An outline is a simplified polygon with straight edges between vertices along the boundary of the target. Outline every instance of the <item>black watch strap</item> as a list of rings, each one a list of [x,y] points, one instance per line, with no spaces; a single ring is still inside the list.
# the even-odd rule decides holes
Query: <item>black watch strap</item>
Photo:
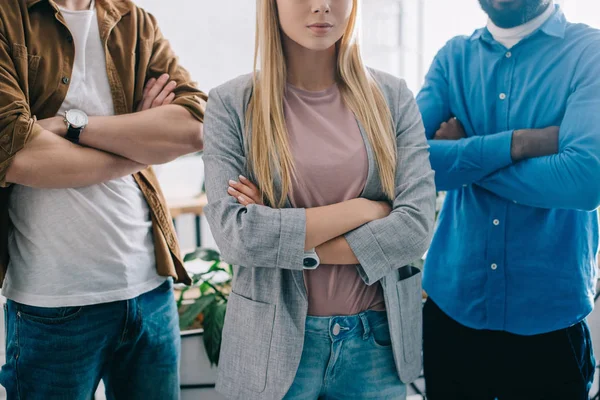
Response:
[[[67,131],[66,138],[68,140],[75,144],[79,144],[79,141],[81,133],[83,129],[84,128],[76,128],[69,126]]]

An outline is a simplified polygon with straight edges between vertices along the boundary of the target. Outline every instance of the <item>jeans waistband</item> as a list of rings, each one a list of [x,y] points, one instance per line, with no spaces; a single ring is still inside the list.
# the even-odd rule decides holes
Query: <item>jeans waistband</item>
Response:
[[[346,316],[338,316],[322,317],[308,316],[306,320],[306,332],[309,334],[316,334],[320,336],[327,336],[333,341],[341,340],[356,336],[361,336],[364,340],[368,339],[372,329],[377,327],[383,324],[387,324],[387,316],[385,311],[376,311],[368,310],[358,314]]]

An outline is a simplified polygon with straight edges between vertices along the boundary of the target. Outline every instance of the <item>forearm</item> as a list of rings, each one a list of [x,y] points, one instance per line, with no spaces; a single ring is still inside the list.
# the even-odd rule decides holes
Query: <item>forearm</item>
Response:
[[[185,154],[201,150],[203,146],[203,130],[202,123],[192,116],[184,107],[176,105],[167,105],[136,113],[107,117],[90,117],[88,125],[81,134],[80,141],[83,145],[116,154],[145,165],[162,164],[173,160]]]
[[[132,174],[146,167],[145,166],[127,159],[97,150],[75,145],[49,131],[44,130],[24,148],[15,155],[7,172],[6,182],[37,188],[72,188],[89,186]]]
[[[327,206],[306,209],[306,227],[305,250],[312,249],[357,228],[362,225],[375,219],[371,210],[375,203],[365,199],[359,198]]]
[[[437,190],[452,190],[475,182],[494,172],[511,164],[512,160],[510,155],[512,131],[507,131],[496,134],[481,136],[475,136],[458,140],[428,140],[431,165],[434,170]]]
[[[329,241],[317,247],[316,251],[320,259],[321,264],[333,264],[350,265],[359,264],[359,262],[345,237],[341,236]]]

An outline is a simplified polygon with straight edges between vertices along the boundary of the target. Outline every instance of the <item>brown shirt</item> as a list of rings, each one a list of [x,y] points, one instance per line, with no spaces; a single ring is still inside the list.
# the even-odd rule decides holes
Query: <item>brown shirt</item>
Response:
[[[329,205],[359,197],[365,187],[368,171],[368,159],[365,144],[355,117],[344,103],[337,84],[324,91],[310,92],[288,85],[284,99],[284,107],[285,117],[296,168],[296,178],[293,183],[291,199],[293,207],[308,208]],[[369,309],[384,310],[385,306],[380,283],[368,287],[361,278],[355,265],[320,265],[317,269],[304,271],[304,275],[308,296],[308,314],[314,316],[353,315]]]
[[[0,187],[0,249],[0,283],[4,280],[8,263],[7,238],[10,221],[7,207],[11,189],[6,182],[6,172],[17,152],[23,149],[42,129],[35,121],[55,116],[67,93],[75,57],[73,40],[56,4],[51,0],[4,0],[0,12],[0,113]],[[196,88],[187,71],[180,66],[168,42],[162,35],[153,16],[126,0],[97,0],[96,5],[101,38],[105,47],[107,70],[116,115],[132,113],[142,97],[143,87],[148,79],[166,73],[177,82],[175,104],[183,106],[198,120],[203,121],[206,95]],[[184,270],[177,239],[165,201],[154,172],[149,168],[134,175],[151,209],[157,266],[158,273],[189,284],[191,280]]]

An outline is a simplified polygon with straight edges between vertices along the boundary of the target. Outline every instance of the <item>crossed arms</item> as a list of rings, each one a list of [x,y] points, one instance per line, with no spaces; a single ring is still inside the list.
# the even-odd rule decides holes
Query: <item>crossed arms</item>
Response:
[[[432,166],[436,173],[437,190],[450,190],[473,184],[477,185],[501,197],[534,207],[594,210],[600,206],[600,99],[600,82],[597,78],[600,55],[597,48],[589,48],[579,63],[573,90],[567,101],[566,111],[560,127],[501,132],[490,135],[466,137],[459,122],[453,119],[450,111],[449,88],[444,69],[438,55],[429,72],[423,89],[417,98],[429,140]]]

